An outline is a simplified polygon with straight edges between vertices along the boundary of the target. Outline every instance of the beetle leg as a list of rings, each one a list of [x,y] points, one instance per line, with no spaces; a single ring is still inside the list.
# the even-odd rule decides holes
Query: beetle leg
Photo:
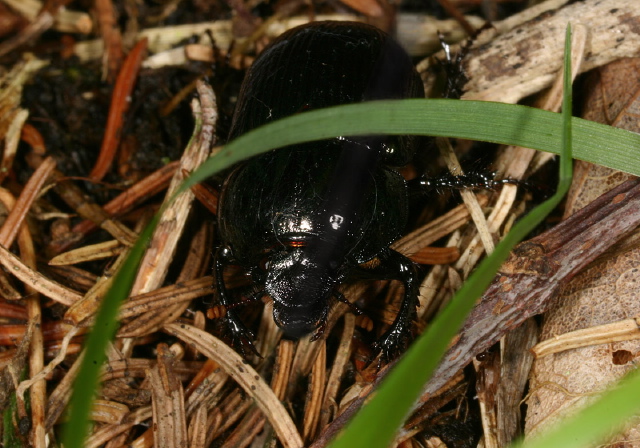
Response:
[[[391,249],[387,249],[379,256],[380,264],[374,268],[376,276],[398,280],[404,283],[404,295],[400,309],[394,321],[389,328],[372,346],[374,358],[380,353],[380,362],[388,362],[399,356],[407,344],[410,336],[411,323],[415,316],[418,303],[418,291],[420,283],[418,265],[403,255]]]
[[[226,246],[221,246],[216,250],[214,265],[216,287],[220,303],[226,308],[226,313],[225,318],[231,332],[232,341],[233,345],[239,349],[243,356],[252,353],[258,356],[261,356],[253,344],[253,335],[246,327],[239,317],[236,311],[232,309],[234,304],[230,299],[224,281],[223,272],[225,267],[233,262],[234,258],[231,249]]]
[[[326,329],[327,321],[327,312],[325,312],[323,317],[320,320],[320,322],[313,335],[310,339],[311,342],[315,341],[319,339],[323,336]]]
[[[340,292],[334,289],[333,293],[334,297],[340,302],[346,304],[354,315],[359,316],[363,314],[363,312],[358,306],[346,299],[344,295]]]
[[[486,189],[491,190],[496,189],[505,184],[511,184],[519,186],[528,186],[526,182],[521,180],[507,178],[505,179],[495,179],[496,172],[483,173],[477,172],[469,172],[469,173],[458,175],[447,174],[436,177],[430,177],[422,175],[408,182],[408,187],[413,191],[422,194],[427,194],[432,191],[458,190],[467,189],[473,190]]]

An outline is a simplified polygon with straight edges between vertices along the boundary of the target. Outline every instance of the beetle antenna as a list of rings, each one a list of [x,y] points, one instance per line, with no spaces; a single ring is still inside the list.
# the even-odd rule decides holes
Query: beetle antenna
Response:
[[[265,295],[265,291],[262,289],[260,289],[255,291],[248,296],[234,303],[225,306],[228,309],[232,309],[249,304],[253,303],[261,299]]]
[[[221,318],[226,315],[227,311],[232,310],[240,306],[250,304],[262,298],[265,294],[264,290],[257,290],[247,297],[233,303],[227,304],[217,304],[209,307],[207,312],[207,316],[211,319]]]

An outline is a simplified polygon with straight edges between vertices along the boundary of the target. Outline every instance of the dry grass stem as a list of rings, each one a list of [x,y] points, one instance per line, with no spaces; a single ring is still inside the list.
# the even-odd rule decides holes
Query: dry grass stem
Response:
[[[302,440],[291,418],[273,392],[252,367],[241,358],[238,354],[212,335],[187,325],[169,324],[164,328],[170,333],[187,343],[197,345],[199,351],[209,358],[214,360],[224,368],[227,372],[244,390],[248,394],[254,398],[257,404],[274,428],[281,442],[286,447],[299,447],[303,446]]]
[[[40,293],[64,305],[69,306],[81,299],[81,295],[51,280],[40,273],[30,268],[19,258],[13,254],[4,247],[0,245],[0,263],[10,272],[24,283]]]
[[[165,277],[179,238],[185,225],[193,195],[189,190],[179,195],[164,212],[153,236],[152,241],[141,263],[137,279],[132,289],[133,295],[147,292],[160,286]],[[167,199],[172,197],[183,180],[183,170],[189,172],[194,170],[209,156],[217,117],[215,98],[212,89],[201,82],[198,87],[202,109],[200,109],[200,103],[194,102],[192,106],[197,121],[201,120],[201,128],[194,132],[193,146],[186,148],[181,161],[181,168],[177,170],[167,193]]]
[[[640,339],[640,319],[634,318],[588,328],[582,329],[556,336],[552,339],[548,339],[539,343],[531,349],[536,358],[539,358],[571,349],[593,345]]]
[[[119,241],[112,240],[93,245],[85,246],[56,256],[49,260],[49,265],[60,266],[71,265],[89,261],[99,260],[116,256],[122,253],[124,248]]]

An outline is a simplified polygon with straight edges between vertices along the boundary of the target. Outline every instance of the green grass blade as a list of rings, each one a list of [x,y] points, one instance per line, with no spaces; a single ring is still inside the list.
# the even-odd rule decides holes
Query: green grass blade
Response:
[[[19,433],[20,422],[16,421],[19,414],[16,392],[15,389],[8,398],[8,406],[3,411],[2,436],[0,446],[5,447],[17,448],[28,447],[24,437]],[[27,390],[24,397],[25,409],[27,415],[31,415],[31,409],[30,390]],[[26,362],[20,373],[19,380],[23,381],[28,378],[28,368]],[[3,390],[4,393],[8,393],[8,390]],[[19,357],[24,356],[21,353]],[[21,342],[24,344],[24,340]],[[21,348],[19,351],[22,352]]]
[[[135,280],[140,263],[144,255],[148,241],[150,241],[164,209],[161,208],[141,233],[122,265],[114,277],[112,285],[104,296],[95,318],[95,322],[84,345],[84,356],[74,385],[69,405],[70,410],[69,421],[64,425],[62,439],[66,448],[82,448],[89,429],[89,415],[98,385],[99,372],[105,359],[107,344],[113,339],[118,323],[118,313],[121,304],[128,296]],[[202,130],[202,120],[196,115],[195,124],[189,146]],[[174,198],[175,194],[172,199],[164,204],[165,208]]]
[[[98,376],[105,358],[106,345],[114,337],[117,326],[117,316],[120,305],[128,295],[135,279],[140,261],[146,249],[147,243],[151,238],[159,219],[158,213],[140,235],[121,268],[114,277],[113,284],[104,297],[95,319],[95,323],[85,343],[85,355],[75,382],[70,403],[70,415],[69,420],[65,425],[63,434],[64,446],[70,448],[82,448],[89,426],[88,420],[91,407],[98,385]]]
[[[482,262],[451,301],[410,348],[398,364],[383,382],[369,403],[365,405],[349,424],[346,430],[329,446],[333,448],[351,448],[355,447],[384,448],[389,447],[396,432],[406,418],[408,412],[445,353],[450,342],[456,335],[481,294],[489,285],[498,269],[513,247],[535,228],[561,202],[571,183],[571,123],[570,31],[568,27],[565,51],[565,86],[562,140],[564,144],[561,161],[560,174],[561,179],[557,193],[520,220],[498,245],[494,253]]]
[[[385,134],[409,134],[454,137],[522,146],[557,154],[562,144],[562,119],[560,114],[517,105],[472,101],[415,99],[354,104],[302,113],[270,124],[245,134],[227,145],[217,156],[210,159],[188,179],[185,188],[205,179],[214,173],[231,166],[239,161],[268,150],[292,144],[344,135]],[[640,135],[620,129],[572,117],[574,157],[622,171],[640,175]]]

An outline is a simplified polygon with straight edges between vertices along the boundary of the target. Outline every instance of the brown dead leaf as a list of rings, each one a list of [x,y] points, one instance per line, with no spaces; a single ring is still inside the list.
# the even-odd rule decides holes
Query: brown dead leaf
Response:
[[[526,422],[526,436],[533,436],[592,401],[596,395],[614,383],[635,367],[631,362],[640,351],[640,339],[621,342],[611,342],[574,349],[547,356],[535,361],[531,377],[531,392]],[[640,258],[640,248],[634,248],[623,252],[603,255],[564,287],[545,317],[541,332],[540,340],[557,337],[569,332],[592,327],[634,317],[640,313],[639,294],[636,281]],[[638,132],[638,94],[640,90],[640,59],[627,59],[607,65],[592,74],[584,91],[589,92],[584,118],[609,124]],[[631,176],[578,161],[572,188],[567,203],[566,215],[570,215]],[[639,440],[640,426],[635,422],[626,431],[609,442],[611,444],[625,440]]]

